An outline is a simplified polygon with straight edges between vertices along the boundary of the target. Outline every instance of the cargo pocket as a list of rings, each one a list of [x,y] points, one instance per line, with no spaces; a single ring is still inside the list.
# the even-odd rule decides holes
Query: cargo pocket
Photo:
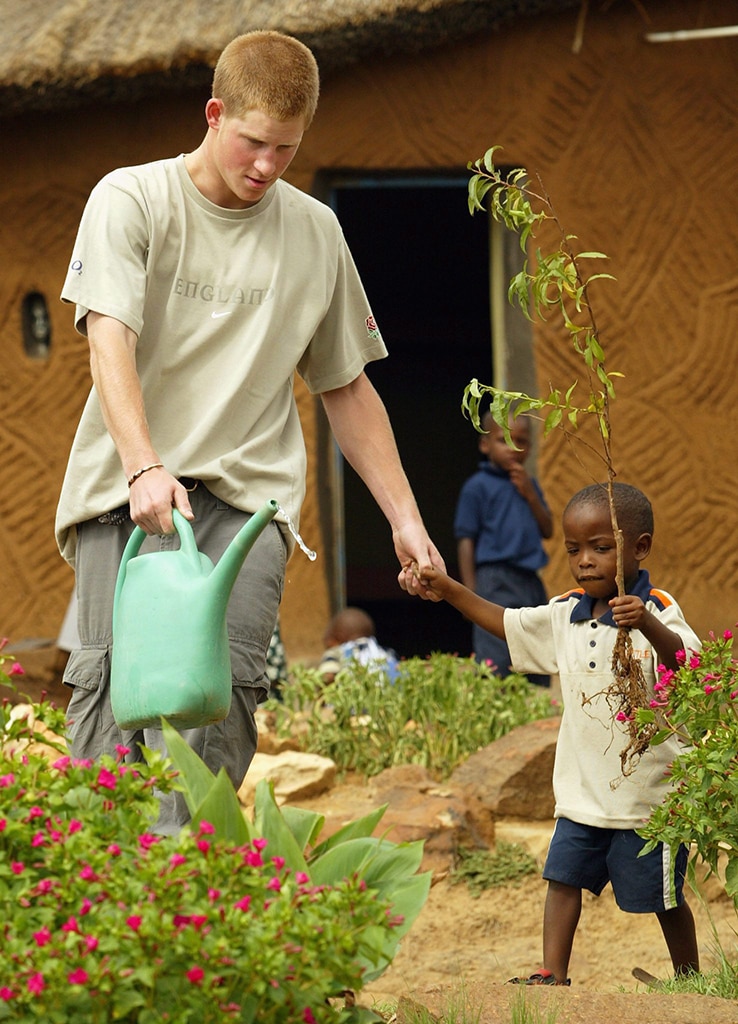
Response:
[[[264,648],[258,644],[249,642],[243,639],[230,639],[230,646],[232,681],[234,686],[249,687],[257,690],[257,703],[263,703],[268,698],[269,682],[266,672],[266,653]]]
[[[73,687],[79,687],[88,691],[106,690],[108,686],[110,677],[110,652],[108,646],[77,649],[71,652],[63,676],[64,684]]]

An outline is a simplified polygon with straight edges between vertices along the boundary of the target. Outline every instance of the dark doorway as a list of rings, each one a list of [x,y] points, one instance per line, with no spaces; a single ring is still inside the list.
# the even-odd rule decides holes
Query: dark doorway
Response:
[[[468,214],[466,176],[446,177],[366,178],[346,176],[330,179],[331,198],[364,283],[375,316],[390,354],[387,359],[370,364],[366,371],[387,405],[404,465],[430,535],[445,558],[449,572],[457,576],[453,518],[459,488],[477,466],[476,433],[459,408],[465,386],[475,376],[488,383],[492,379],[489,292],[489,228],[487,216]],[[465,656],[471,652],[471,627],[452,607],[409,597],[400,590],[396,578],[398,569],[388,526],[359,477],[344,464],[345,573],[346,603],[365,608],[375,620],[379,641],[403,656],[424,656],[435,651],[457,652]]]

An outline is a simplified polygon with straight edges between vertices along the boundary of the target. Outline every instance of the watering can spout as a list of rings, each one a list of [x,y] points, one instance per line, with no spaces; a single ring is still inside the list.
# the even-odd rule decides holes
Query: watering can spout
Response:
[[[190,523],[175,509],[172,517],[181,542],[179,550],[159,551],[136,557],[146,535],[138,525],[134,530],[123,553],[116,584],[113,613],[113,648],[111,672],[111,704],[116,723],[125,730],[159,726],[162,716],[178,729],[194,728],[222,720],[229,712],[232,690],[230,654],[226,618],[227,606],[235,580],[254,542],[280,509],[277,501],[271,500],[250,517],[228,546],[216,566],[198,550]]]
[[[235,581],[242,566],[255,541],[275,515],[279,509],[278,503],[272,499],[264,504],[261,509],[254,513],[235,536],[213,569],[210,581],[213,593],[220,595],[225,598],[226,605]]]

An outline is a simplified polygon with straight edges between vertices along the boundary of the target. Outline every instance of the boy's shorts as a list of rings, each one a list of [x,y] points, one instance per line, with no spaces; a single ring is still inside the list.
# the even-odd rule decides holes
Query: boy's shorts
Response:
[[[580,889],[586,889],[599,896],[609,880],[618,906],[624,911],[632,913],[658,913],[678,907],[684,902],[683,883],[688,857],[687,847],[681,845],[674,859],[668,846],[662,843],[644,857],[638,857],[646,842],[632,830],[605,829],[574,822],[560,817],[556,822],[543,871],[543,878]]]

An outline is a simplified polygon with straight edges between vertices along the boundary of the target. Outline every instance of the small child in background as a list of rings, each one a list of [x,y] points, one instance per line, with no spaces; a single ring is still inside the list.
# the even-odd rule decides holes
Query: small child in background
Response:
[[[645,856],[639,856],[646,842],[636,832],[664,797],[669,766],[681,749],[674,736],[646,750],[631,773],[622,775],[619,753],[627,741],[627,727],[616,716],[607,693],[613,682],[612,657],[619,626],[630,630],[634,656],[639,659],[651,699],[656,697],[657,665],[677,669],[679,651],[698,650],[701,644],[672,595],[652,587],[647,570],[639,568],[650,552],[654,527],[651,504],[639,489],[623,483],[612,484],[618,523],[623,535],[624,594],[619,596],[616,580],[617,552],[605,483],[592,485],[572,496],[563,513],[563,532],[570,570],[578,586],[543,606],[510,610],[486,601],[433,566],[416,570],[422,583],[468,618],[508,642],[516,669],[559,673],[564,705],[554,763],[555,826],[542,875],[548,882],[543,927],[543,967],[527,977],[510,979],[515,983],[534,985],[569,985],[568,967],[585,888],[598,896],[610,881],[619,908],[630,913],[655,913],[665,939],[676,975],[699,970],[695,921],[682,893],[688,850],[682,845],[675,857],[663,842]]]
[[[465,482],[459,495],[454,524],[454,532],[457,539],[459,572],[464,585],[483,598],[505,607],[518,608],[545,604],[548,598],[538,572],[549,562],[541,540],[552,536],[552,518],[538,481],[529,475],[524,466],[531,449],[529,420],[523,416],[513,419],[510,424],[510,433],[516,449],[506,443],[502,429],[487,410],[480,419],[484,433],[479,435],[478,447],[483,457],[476,473]],[[491,662],[502,676],[510,672],[510,652],[504,639],[495,636],[475,622],[472,637],[474,655],[477,662]],[[528,678],[537,685],[550,686],[550,676],[543,674],[531,674]]]
[[[318,668],[326,683],[332,683],[338,671],[354,660],[363,665],[375,667],[384,671],[390,682],[394,682],[398,674],[398,660],[393,651],[381,647],[375,638],[375,625],[368,613],[358,607],[347,607],[333,616],[324,635],[324,644],[326,648]]]

